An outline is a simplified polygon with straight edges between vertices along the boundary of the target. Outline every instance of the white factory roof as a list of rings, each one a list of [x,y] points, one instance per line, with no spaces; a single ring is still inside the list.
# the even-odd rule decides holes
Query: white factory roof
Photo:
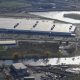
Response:
[[[24,64],[20,63],[15,63],[11,65],[16,69],[26,69],[27,68]]]
[[[0,46],[1,44],[4,45],[7,44],[5,45],[10,44],[16,44],[16,41],[14,40],[3,40],[1,41],[0,42]]]
[[[75,26],[72,26],[72,24],[67,24],[67,23],[55,23],[53,20],[32,20],[32,19],[30,19],[28,20],[28,19],[24,18],[23,19],[16,19],[16,18],[0,18],[0,27],[1,29],[15,29],[15,30],[34,30],[34,31],[50,31],[50,32],[71,32],[74,31],[75,28]],[[16,24],[20,24],[16,26],[15,28],[14,27]],[[70,27],[72,28],[70,29]],[[51,29],[52,28],[52,30]],[[72,27],[71,26],[72,26]]]

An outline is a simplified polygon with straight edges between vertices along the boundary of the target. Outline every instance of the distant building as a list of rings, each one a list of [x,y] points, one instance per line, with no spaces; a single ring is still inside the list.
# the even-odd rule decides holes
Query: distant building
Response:
[[[11,65],[10,68],[10,74],[15,78],[23,78],[29,76],[29,73],[27,68],[24,64],[20,63],[15,63]]]

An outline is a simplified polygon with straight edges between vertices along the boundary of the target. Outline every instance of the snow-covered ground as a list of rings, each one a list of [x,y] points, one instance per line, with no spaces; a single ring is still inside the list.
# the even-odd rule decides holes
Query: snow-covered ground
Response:
[[[79,24],[80,24],[80,20],[73,19],[64,17],[64,14],[72,14],[70,13],[76,14],[80,14],[80,11],[57,11],[55,12],[33,12],[29,14],[32,14],[37,15],[48,18],[55,19],[66,22],[76,24],[74,23]]]
[[[34,65],[38,66],[39,65],[59,65],[63,64],[72,65],[77,65],[75,64],[80,65],[80,56],[77,57],[65,58],[54,58],[48,59],[48,62],[47,63],[41,59],[35,62],[36,61],[30,60],[28,61],[24,61],[24,64],[28,64],[36,66]]]
[[[25,65],[29,65],[27,64],[35,66],[44,65],[42,66],[49,65],[59,65],[63,64],[68,65],[80,65],[80,56],[77,56],[77,57],[63,58],[51,58],[47,60],[40,59],[36,61],[32,60],[34,59],[26,60],[26,59],[22,61],[23,60],[19,60],[19,62],[23,62]],[[0,65],[4,64],[6,65],[10,65],[14,62],[11,60],[6,60],[2,61],[4,60],[0,60]]]

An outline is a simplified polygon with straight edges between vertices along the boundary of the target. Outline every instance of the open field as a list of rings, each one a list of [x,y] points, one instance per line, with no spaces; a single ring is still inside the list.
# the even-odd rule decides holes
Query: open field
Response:
[[[64,17],[75,19],[80,20],[80,14],[76,14],[72,13],[73,14],[64,14]]]

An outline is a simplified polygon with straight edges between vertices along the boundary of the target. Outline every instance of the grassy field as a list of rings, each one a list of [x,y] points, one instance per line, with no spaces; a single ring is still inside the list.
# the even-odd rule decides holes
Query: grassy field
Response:
[[[76,14],[72,13],[73,14],[64,14],[64,17],[75,19],[80,20],[80,14]]]
[[[35,57],[41,58],[42,57],[61,57],[62,55],[63,54],[58,51],[58,44],[44,43],[30,43],[26,42],[28,43],[21,43],[20,45],[12,47],[8,47],[0,46],[0,60],[2,58],[6,58],[7,60],[7,58],[11,59],[16,57],[21,58],[30,57],[34,58]]]
[[[13,2],[4,2],[0,3],[0,7],[7,8],[15,8],[13,9],[18,8],[31,6],[30,4],[24,3],[20,3],[22,2],[18,3],[15,1],[11,1]]]
[[[0,7],[5,8],[17,8],[26,7],[30,6],[28,7],[32,6],[28,3],[24,1],[26,0],[4,0],[0,2]]]

